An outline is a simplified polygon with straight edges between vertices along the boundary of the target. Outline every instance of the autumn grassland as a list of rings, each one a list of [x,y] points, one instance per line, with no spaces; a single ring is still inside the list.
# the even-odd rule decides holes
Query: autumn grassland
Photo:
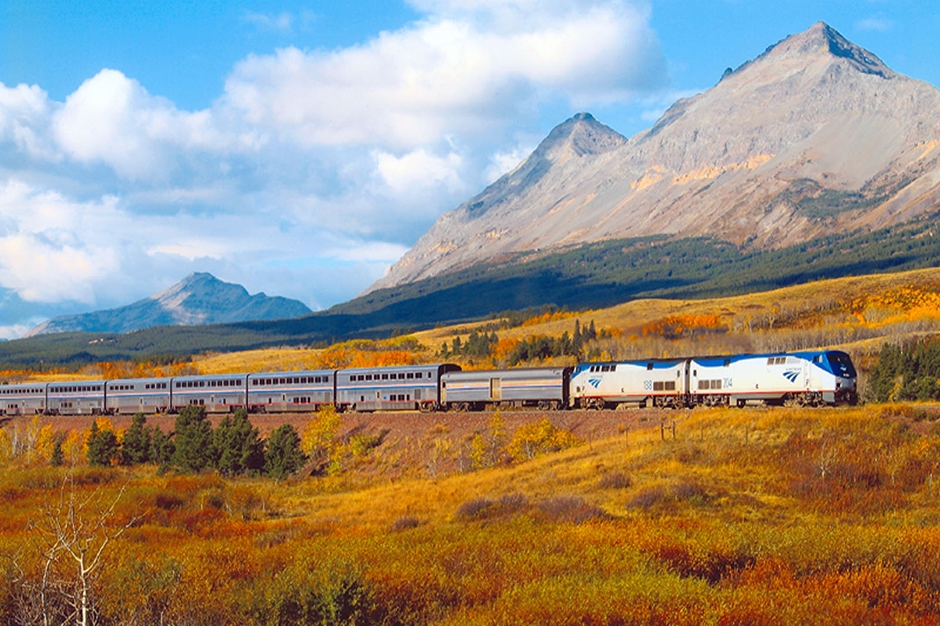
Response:
[[[307,464],[290,478],[275,480],[249,472],[233,477],[217,469],[189,475],[171,464],[88,465],[89,418],[19,418],[6,421],[0,435],[0,575],[0,623],[70,615],[83,588],[98,624],[619,624],[940,623],[940,525],[940,409],[933,403],[869,403],[857,407],[816,409],[783,408],[418,414],[250,416],[265,438],[284,420],[300,433]],[[840,346],[867,372],[874,370],[881,347],[935,334],[940,328],[940,272],[925,271],[824,282],[747,296],[703,301],[641,301],[599,311],[537,311],[378,341],[354,341],[319,350],[294,348],[201,356],[181,363],[104,363],[71,375],[85,378],[389,365],[446,360],[470,367],[572,363],[579,359],[637,358]],[[70,528],[94,550],[108,539],[100,565],[82,579],[56,533]],[[118,444],[127,437],[130,417],[99,418],[94,428],[114,431]],[[8,380],[60,376],[64,373],[8,372]],[[147,423],[169,433],[175,416],[155,416]],[[64,455],[51,467],[56,441]]]

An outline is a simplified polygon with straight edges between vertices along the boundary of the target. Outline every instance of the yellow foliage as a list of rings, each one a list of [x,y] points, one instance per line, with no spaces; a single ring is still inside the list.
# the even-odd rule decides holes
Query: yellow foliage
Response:
[[[314,419],[309,420],[304,428],[301,438],[301,450],[309,457],[322,465],[329,467],[337,459],[340,446],[336,440],[342,421],[341,417],[332,405],[328,405],[321,408]]]
[[[74,465],[84,458],[86,451],[85,446],[86,438],[84,434],[72,429],[68,433],[62,445],[63,454],[67,463]]]
[[[0,463],[6,463],[10,461],[13,455],[12,440],[6,429],[0,429]]]
[[[547,418],[540,421],[526,424],[517,429],[508,448],[509,455],[516,461],[529,460],[541,454],[556,452],[579,445],[581,441],[569,431],[557,428]]]

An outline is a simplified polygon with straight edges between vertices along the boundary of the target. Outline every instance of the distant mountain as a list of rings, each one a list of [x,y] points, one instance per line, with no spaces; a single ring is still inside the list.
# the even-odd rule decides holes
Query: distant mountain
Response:
[[[503,263],[517,255],[571,250],[588,243],[655,236],[674,241],[686,238],[706,238],[729,243],[744,253],[784,248],[833,234],[863,233],[902,224],[940,209],[940,91],[926,83],[897,74],[876,57],[820,21],[805,32],[787,38],[732,72],[729,68],[715,87],[691,98],[679,100],[650,129],[628,139],[583,113],[560,124],[522,164],[455,210],[445,214],[383,278],[366,293],[451,274],[482,264]]]
[[[287,319],[309,314],[311,310],[301,302],[281,297],[269,297],[262,293],[250,295],[243,286],[221,281],[208,273],[193,273],[175,285],[163,291],[124,307],[71,316],[56,317],[31,330],[26,337],[53,333],[80,332],[125,333],[155,326],[176,325],[190,326],[262,320]]]

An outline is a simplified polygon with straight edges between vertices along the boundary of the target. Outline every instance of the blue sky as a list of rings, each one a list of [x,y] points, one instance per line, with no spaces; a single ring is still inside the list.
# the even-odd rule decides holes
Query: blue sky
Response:
[[[737,67],[779,40],[823,20],[903,74],[940,85],[940,6],[928,1],[859,0],[855,1],[669,0],[437,0],[333,2],[106,1],[5,0],[0,15],[0,337],[16,337],[49,316],[120,306],[167,287],[194,271],[206,271],[250,289],[300,299],[313,308],[324,308],[359,294],[424,233],[440,213],[454,208],[523,159],[556,124],[583,110],[627,136],[648,128],[671,102],[714,85],[726,67]]]

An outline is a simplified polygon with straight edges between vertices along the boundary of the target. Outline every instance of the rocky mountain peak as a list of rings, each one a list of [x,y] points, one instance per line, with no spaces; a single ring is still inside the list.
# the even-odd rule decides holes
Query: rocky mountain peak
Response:
[[[840,61],[850,64],[854,70],[864,73],[876,75],[885,78],[892,78],[897,75],[874,54],[848,40],[833,28],[821,20],[806,31],[789,36],[776,44],[771,46],[761,55],[752,61],[746,63],[732,73],[736,73],[752,66],[764,63],[777,66],[783,73],[790,66],[804,68],[813,65],[814,61],[829,63]]]
[[[536,158],[546,158],[550,160],[555,160],[572,156],[599,155],[620,147],[627,141],[625,137],[596,120],[590,113],[581,112],[555,127],[550,133],[540,144],[532,156]]]
[[[486,263],[505,262],[516,254],[545,251],[608,239],[646,237],[704,237],[723,240],[746,249],[785,247],[835,232],[862,230],[899,223],[940,207],[940,90],[892,71],[870,52],[852,43],[821,21],[804,32],[787,37],[751,61],[726,74],[714,88],[674,103],[652,127],[628,140],[583,112],[557,126],[523,163],[455,210],[442,215],[435,226],[371,289],[386,288]]]

